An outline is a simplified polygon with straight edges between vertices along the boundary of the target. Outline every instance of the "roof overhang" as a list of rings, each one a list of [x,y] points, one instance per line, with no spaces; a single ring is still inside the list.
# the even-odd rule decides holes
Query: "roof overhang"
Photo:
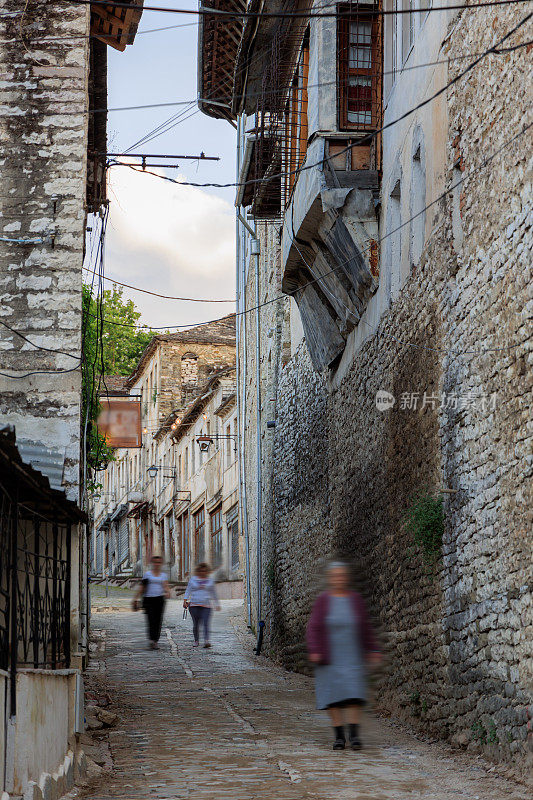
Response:
[[[120,504],[112,513],[110,517],[110,522],[117,520],[117,519],[126,515],[129,507],[128,504]]]
[[[84,522],[88,521],[86,515],[74,501],[67,499],[64,490],[53,488],[47,476],[23,459],[17,445],[14,427],[3,425],[0,429],[0,473],[3,487],[12,497],[16,497],[20,507],[18,512],[20,516],[24,516],[24,512],[41,514],[56,522],[63,524]]]
[[[235,63],[240,45],[244,18],[201,14],[199,21],[198,46],[198,87],[199,97],[198,106],[203,113],[214,118],[231,120],[236,117],[232,110],[232,105]],[[199,6],[200,10],[213,9],[217,11],[242,13],[246,10],[247,0],[200,0]]]
[[[130,2],[128,8],[111,4],[91,3],[91,35],[108,45],[120,51],[124,51],[127,45],[133,44],[142,13],[144,0],[123,0],[124,3]]]
[[[127,513],[127,518],[135,518],[140,519],[145,518],[153,507],[153,503],[148,501],[144,501],[137,504]]]
[[[251,14],[264,14],[260,16],[250,16],[245,19],[241,40],[235,63],[232,103],[232,111],[235,116],[243,112],[249,115],[254,114],[260,107],[263,112],[279,105],[279,97],[289,85],[292,78],[295,63],[308,23],[306,13],[312,6],[314,0],[295,0],[291,11],[298,16],[265,16],[285,12],[286,8],[285,0],[250,0],[247,11]],[[276,63],[276,85],[272,85],[271,79],[274,59]],[[264,76],[268,76],[267,85]]]

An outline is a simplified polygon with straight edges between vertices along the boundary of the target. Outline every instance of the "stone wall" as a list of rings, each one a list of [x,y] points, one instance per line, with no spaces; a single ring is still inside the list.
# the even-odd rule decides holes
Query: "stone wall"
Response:
[[[262,540],[261,553],[263,578],[261,588],[263,617],[273,597],[272,577],[276,561],[274,527],[274,484],[276,472],[274,449],[275,429],[267,425],[277,421],[277,384],[287,359],[287,313],[289,301],[282,295],[279,250],[279,227],[276,223],[260,222],[256,227],[260,247],[259,266],[259,300],[261,305],[259,316],[260,389],[259,408],[260,415]],[[246,421],[241,434],[241,444],[244,456],[245,510],[249,528],[250,596],[245,598],[252,610],[252,624],[255,630],[259,613],[258,554],[258,466],[257,453],[258,429],[257,422],[258,416],[256,338],[256,273],[254,257],[250,257],[246,277],[245,306],[248,312],[243,315],[240,326],[239,353],[241,368],[241,411]],[[242,527],[246,524],[243,517]]]
[[[363,345],[348,349],[338,374],[318,375],[312,368],[304,342],[279,376],[273,464],[275,472],[271,537],[274,544],[274,590],[270,599],[267,647],[290,667],[302,667],[302,639],[321,564],[328,555],[341,555],[354,561],[357,582],[367,599],[386,653],[386,663],[375,688],[379,708],[401,715],[429,732],[475,749],[481,747],[495,757],[516,757],[523,770],[530,732],[532,667],[527,652],[533,631],[531,432],[527,427],[532,405],[531,352],[531,194],[527,178],[527,134],[518,137],[527,115],[526,53],[518,51],[488,58],[448,93],[449,125],[445,185],[449,190],[462,174],[465,182],[431,207],[431,233],[418,264],[407,276],[399,293]],[[459,14],[447,36],[444,56],[466,56],[452,63],[448,80],[463,69],[469,54],[488,48],[526,14],[522,8]],[[401,521],[416,492],[424,488],[444,493],[445,529],[441,557],[435,566],[428,565]],[[377,409],[377,391],[386,390],[396,398],[392,409]],[[525,37],[522,28],[512,43]]]
[[[159,393],[158,413],[160,421],[173,411],[184,406],[199,394],[206,383],[215,372],[235,364],[235,344],[205,343],[179,343],[170,341],[161,341],[160,353],[161,377]],[[192,358],[193,353],[196,358]]]
[[[81,305],[81,270],[84,242],[87,131],[89,7],[30,2],[21,24],[22,3],[2,2],[0,24],[0,101],[3,111],[0,123],[0,185],[1,237],[43,240],[33,244],[0,241],[0,317],[9,328],[0,325],[0,371],[10,375],[33,374],[18,379],[0,376],[0,421],[15,424],[18,439],[30,439],[58,450],[66,457],[64,481],[70,496],[76,498],[79,473]],[[44,36],[69,37],[66,41],[39,42]],[[45,349],[37,349],[30,342]]]

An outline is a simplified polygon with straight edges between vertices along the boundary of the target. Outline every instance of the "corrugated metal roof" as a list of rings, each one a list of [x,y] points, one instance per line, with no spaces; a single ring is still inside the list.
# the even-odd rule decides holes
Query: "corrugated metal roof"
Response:
[[[67,498],[61,483],[57,483],[58,476],[62,479],[64,458],[53,451],[46,452],[47,448],[37,445],[33,451],[30,442],[26,450],[26,456],[24,460],[19,450],[14,427],[0,424],[0,471],[3,475],[2,479],[12,492],[14,490],[19,503],[46,515],[62,523],[69,522],[87,521],[86,515],[75,502]],[[48,466],[58,487],[53,486],[44,470],[43,464]],[[39,468],[35,467],[31,461],[30,454]]]
[[[49,483],[52,488],[56,490],[64,490],[63,482],[65,454],[60,451],[49,448],[41,443],[17,438],[17,445],[21,458],[24,463],[29,464],[48,478]]]

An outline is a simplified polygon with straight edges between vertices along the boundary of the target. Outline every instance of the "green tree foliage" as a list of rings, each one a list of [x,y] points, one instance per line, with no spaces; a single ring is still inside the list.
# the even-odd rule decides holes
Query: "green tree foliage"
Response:
[[[104,465],[114,457],[112,451],[106,444],[104,437],[99,435],[96,424],[99,411],[98,393],[104,391],[105,375],[129,375],[134,369],[144,349],[155,334],[154,331],[137,329],[128,325],[134,326],[142,316],[131,300],[124,300],[122,290],[114,285],[112,289],[104,291],[101,302],[94,297],[89,286],[83,285],[83,421],[87,420],[87,464],[93,470]],[[110,324],[119,321],[122,325]]]
[[[112,289],[104,291],[101,306],[92,295],[90,287],[83,286],[84,311],[87,338],[96,345],[97,334],[100,330],[98,315],[109,321],[122,323],[117,325],[103,323],[101,335],[102,348],[98,355],[98,368],[102,374],[102,357],[103,359],[103,375],[129,375],[134,369],[143,351],[156,332],[149,330],[141,330],[128,326],[137,324],[141,316],[132,300],[124,300],[122,289],[114,285]]]

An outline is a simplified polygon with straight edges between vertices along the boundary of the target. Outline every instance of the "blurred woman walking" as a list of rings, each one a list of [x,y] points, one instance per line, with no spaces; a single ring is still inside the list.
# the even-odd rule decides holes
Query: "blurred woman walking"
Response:
[[[350,589],[350,567],[342,562],[332,562],[327,569],[328,588],[315,601],[307,628],[307,643],[310,661],[315,665],[315,684],[317,708],[327,710],[334,730],[335,738],[333,749],[345,749],[346,743],[344,721],[349,724],[349,742],[352,749],[358,751],[362,746],[359,736],[359,724],[360,708],[366,703],[367,689],[365,658],[371,664],[377,664],[381,659],[362,596]]]
[[[207,563],[201,562],[196,567],[194,576],[191,577],[187,586],[183,606],[189,609],[193,622],[194,647],[198,647],[200,640],[200,627],[202,627],[204,636],[204,648],[210,648],[209,633],[210,620],[213,607],[220,610],[214,582],[210,575],[210,569]]]
[[[151,559],[151,568],[143,576],[142,582],[135,596],[133,603],[134,610],[138,610],[138,600],[142,596],[143,600],[142,605],[147,617],[147,625],[150,644],[150,649],[159,649],[159,642],[166,599],[170,597],[167,575],[162,571],[163,561],[162,557],[154,554]]]

